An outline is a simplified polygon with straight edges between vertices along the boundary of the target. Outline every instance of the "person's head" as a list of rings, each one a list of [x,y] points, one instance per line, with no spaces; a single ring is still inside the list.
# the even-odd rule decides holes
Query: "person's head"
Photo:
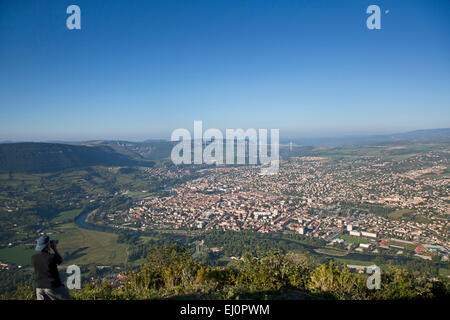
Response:
[[[37,241],[37,244],[35,250],[38,251],[46,251],[49,249],[50,239],[48,236],[40,236]]]

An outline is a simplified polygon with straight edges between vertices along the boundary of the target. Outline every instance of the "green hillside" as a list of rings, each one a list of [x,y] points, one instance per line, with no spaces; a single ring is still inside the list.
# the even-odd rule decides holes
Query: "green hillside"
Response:
[[[66,169],[70,169],[97,165],[112,166],[130,166],[135,165],[148,166],[152,166],[154,162],[148,161],[139,161],[115,151],[110,146],[83,146],[63,144],[45,143],[13,143],[9,144],[0,144],[0,172],[23,172],[27,173],[54,172]]]

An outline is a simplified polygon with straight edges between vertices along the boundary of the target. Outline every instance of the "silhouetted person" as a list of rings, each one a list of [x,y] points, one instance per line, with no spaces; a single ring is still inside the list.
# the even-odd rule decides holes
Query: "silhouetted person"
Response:
[[[32,256],[31,261],[35,271],[35,283],[37,300],[71,300],[70,294],[67,288],[61,282],[57,266],[63,262],[63,260],[57,249],[57,241],[50,241],[49,236],[42,236],[37,240],[37,244],[35,250],[40,252]],[[53,253],[49,252],[51,248],[55,252]]]

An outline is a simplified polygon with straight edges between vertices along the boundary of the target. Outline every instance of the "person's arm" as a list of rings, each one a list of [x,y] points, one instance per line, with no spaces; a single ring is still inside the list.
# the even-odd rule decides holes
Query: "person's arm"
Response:
[[[57,244],[53,242],[51,244],[51,248],[52,248],[54,252],[55,262],[57,265],[61,264],[63,262],[63,258],[62,257],[59,253],[57,249]]]

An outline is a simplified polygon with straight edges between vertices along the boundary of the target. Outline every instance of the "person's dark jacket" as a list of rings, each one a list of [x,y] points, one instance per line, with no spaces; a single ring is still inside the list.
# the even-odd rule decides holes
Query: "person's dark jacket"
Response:
[[[40,251],[42,252],[37,253],[32,256],[31,261],[35,271],[35,284],[36,288],[59,288],[62,284],[57,267],[57,265],[61,264],[63,260],[59,254],[52,254],[44,251]]]

